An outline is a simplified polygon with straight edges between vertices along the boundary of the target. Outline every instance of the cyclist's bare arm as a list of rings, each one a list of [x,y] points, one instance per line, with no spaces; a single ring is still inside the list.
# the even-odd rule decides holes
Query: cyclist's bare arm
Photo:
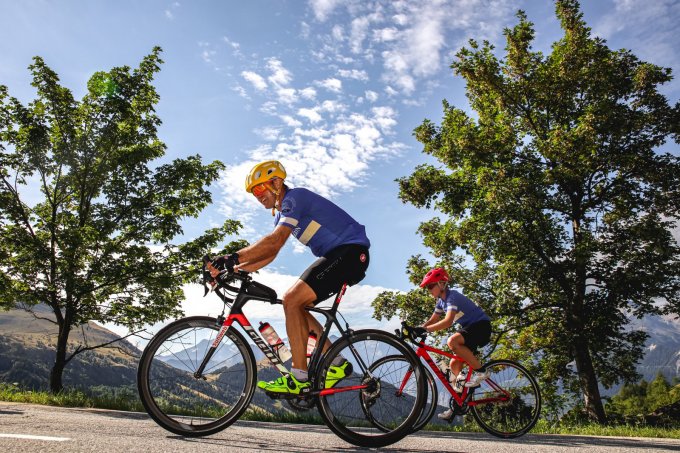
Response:
[[[272,262],[292,232],[291,228],[283,225],[279,225],[269,234],[263,237],[253,244],[238,251],[240,264],[237,268],[251,272],[255,271]]]
[[[453,325],[455,317],[458,311],[451,310],[446,312],[445,318],[440,320],[441,316],[437,314],[433,314],[432,316],[424,326],[428,331],[432,332],[437,331],[451,327]],[[430,322],[434,320],[436,322]]]
[[[426,328],[429,326],[435,323],[440,319],[440,315],[436,313],[433,313],[428,321],[427,321],[421,326]]]

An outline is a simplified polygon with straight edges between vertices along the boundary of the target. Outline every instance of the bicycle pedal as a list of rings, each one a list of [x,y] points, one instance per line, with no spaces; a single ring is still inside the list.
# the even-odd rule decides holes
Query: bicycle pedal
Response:
[[[264,391],[265,394],[272,399],[279,400],[305,400],[309,392],[312,390],[310,389],[306,391],[303,390],[300,394],[283,393],[277,392],[269,392],[265,390]]]
[[[286,394],[285,393],[271,392],[264,390],[264,393],[270,398],[274,400],[285,399],[292,399],[297,396],[296,395]]]

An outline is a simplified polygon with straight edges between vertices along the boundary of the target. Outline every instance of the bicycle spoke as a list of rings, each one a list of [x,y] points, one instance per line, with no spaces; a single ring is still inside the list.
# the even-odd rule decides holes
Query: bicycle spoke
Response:
[[[231,423],[245,408],[252,395],[254,384],[255,367],[251,352],[242,337],[234,333],[225,335],[205,367],[200,378],[195,378],[194,373],[204,360],[217,334],[217,327],[213,319],[200,317],[200,321],[179,321],[160,332],[147,347],[140,362],[139,385],[143,403],[152,417],[165,428],[177,433],[191,435],[200,435]]]
[[[510,361],[499,360],[491,362],[486,366],[490,376],[480,387],[476,388],[472,398],[473,415],[482,428],[494,435],[506,438],[517,437],[525,433],[533,427],[539,417],[541,405],[540,391],[536,382],[529,372],[518,364]]]
[[[419,389],[424,392],[424,382],[417,381],[422,375],[416,356],[411,354],[401,362],[382,363],[382,358],[389,356],[403,357],[411,351],[409,347],[397,340],[381,332],[360,333],[355,332],[349,342],[345,341],[339,344],[329,351],[325,361],[328,366],[334,358],[341,356],[350,361],[355,373],[342,380],[336,387],[364,386],[363,390],[338,393],[324,396],[320,399],[322,415],[329,425],[338,435],[355,444],[365,446],[375,446],[386,445],[395,441],[407,434],[418,417],[425,397],[418,393]],[[409,366],[418,368],[417,372],[412,372],[403,393],[398,393],[404,382],[404,377],[409,371]],[[326,376],[323,369],[321,376]]]

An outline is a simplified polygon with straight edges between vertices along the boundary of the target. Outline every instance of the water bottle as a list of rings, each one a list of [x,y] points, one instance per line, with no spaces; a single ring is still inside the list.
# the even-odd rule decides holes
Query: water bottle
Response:
[[[272,326],[267,322],[264,323],[260,322],[259,330],[260,332],[267,342],[273,349],[277,354],[282,362],[289,360],[292,356],[290,351],[283,341],[278,335]]]
[[[310,332],[308,338],[306,357],[307,357],[307,362],[308,364],[310,360],[313,352],[316,346],[317,340],[317,336],[315,332],[311,331]]]

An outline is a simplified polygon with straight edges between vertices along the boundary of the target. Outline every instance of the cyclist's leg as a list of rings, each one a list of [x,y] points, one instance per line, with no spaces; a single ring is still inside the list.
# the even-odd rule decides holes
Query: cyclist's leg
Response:
[[[449,338],[447,344],[452,351],[470,365],[475,370],[480,368],[481,364],[471,349],[466,346],[465,337],[461,332],[457,332]],[[452,373],[458,374],[464,366],[464,363],[460,361],[456,361],[451,365]]]
[[[317,299],[315,292],[309,285],[302,280],[297,280],[294,284],[285,294],[283,298],[283,304],[286,321],[286,328],[292,354],[293,358],[293,367],[302,370],[307,370],[306,355],[306,344],[310,329],[310,314],[304,309]]]
[[[345,283],[352,285],[357,283],[363,279],[369,263],[368,248],[355,244],[348,244],[336,247],[317,260],[301,275],[300,280],[308,285],[315,295],[314,304],[321,302],[338,293]],[[320,336],[323,329],[320,323],[309,312],[305,311],[308,329],[313,330]],[[323,353],[327,352],[332,344],[328,338],[323,347]],[[304,345],[307,338],[308,332],[304,332]]]

